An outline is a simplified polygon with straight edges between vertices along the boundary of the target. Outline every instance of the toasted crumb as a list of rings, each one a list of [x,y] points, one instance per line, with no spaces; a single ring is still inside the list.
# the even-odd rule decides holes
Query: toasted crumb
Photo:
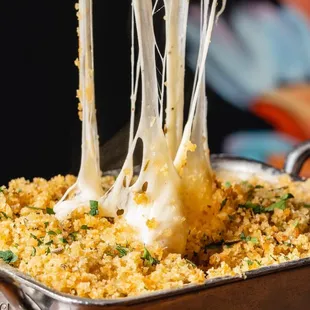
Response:
[[[134,229],[127,224],[121,215],[112,220],[101,215],[93,216],[89,214],[89,206],[81,207],[74,211],[68,219],[61,223],[55,217],[52,211],[55,204],[76,180],[73,175],[55,177],[48,181],[41,178],[28,181],[23,178],[12,180],[7,187],[1,187],[0,196],[0,251],[12,251],[19,259],[11,265],[46,285],[61,292],[88,298],[114,298],[132,296],[154,291],[181,287],[188,284],[202,284],[206,279],[230,275],[242,275],[249,270],[310,256],[310,181],[302,182],[293,182],[287,177],[279,178],[279,184],[273,185],[254,178],[248,182],[216,180],[212,196],[211,205],[207,205],[191,224],[185,256],[167,252],[158,244],[154,243],[148,250],[159,263],[155,265],[147,265],[142,258],[145,245],[138,241]],[[113,185],[115,177],[107,176],[101,179],[103,187],[106,191]],[[219,211],[206,221],[203,215],[214,209]],[[152,219],[148,219],[146,224],[151,228],[158,224]],[[145,193],[139,193],[137,199],[145,202]],[[273,203],[278,203],[274,210],[265,212]],[[284,197],[289,197],[283,205],[280,200]]]

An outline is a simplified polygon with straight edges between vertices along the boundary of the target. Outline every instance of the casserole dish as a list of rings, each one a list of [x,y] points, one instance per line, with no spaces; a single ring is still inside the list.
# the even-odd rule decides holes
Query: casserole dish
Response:
[[[50,289],[29,277],[6,264],[0,262],[0,309],[19,309],[36,310],[43,309],[54,310],[59,309],[64,310],[68,309],[72,310],[103,309],[153,309],[157,308],[164,309],[263,309],[308,309],[310,302],[310,258],[306,258],[261,268],[247,272],[244,277],[237,276],[233,277],[224,277],[207,280],[201,285],[190,285],[177,289],[160,291],[145,295],[115,299],[87,299],[59,293]],[[279,170],[257,161],[220,154],[211,156],[212,165],[215,172],[226,171],[245,179],[255,175],[267,181],[272,181],[282,174],[288,173],[295,181],[304,181],[298,175],[303,164],[310,155],[310,141],[295,148],[287,157],[284,170]],[[110,171],[106,174],[117,174],[117,171]]]

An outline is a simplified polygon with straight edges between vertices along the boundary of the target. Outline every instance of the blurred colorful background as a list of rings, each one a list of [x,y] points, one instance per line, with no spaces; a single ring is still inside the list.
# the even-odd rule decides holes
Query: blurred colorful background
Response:
[[[215,27],[207,61],[207,69],[206,84],[218,96],[236,109],[247,113],[241,117],[221,118],[231,123],[231,130],[226,130],[225,134],[221,139],[221,152],[252,158],[269,163],[281,169],[286,154],[297,144],[310,138],[310,0],[258,1],[230,1],[226,11]],[[199,41],[199,28],[200,18],[199,3],[193,3],[190,10],[188,34],[188,65],[193,70],[195,66]],[[215,104],[219,105],[217,114],[218,126],[220,126],[221,105],[219,101],[209,100],[210,110],[214,109]],[[248,117],[255,117],[261,119],[262,123],[251,126],[251,124],[245,125]],[[302,175],[310,177],[310,161],[303,168]],[[212,149],[212,135],[216,134],[209,129]],[[223,106],[222,115],[229,113]],[[239,129],[235,126],[234,122],[239,122]],[[212,131],[217,130],[212,125]],[[230,127],[227,123],[222,126]]]
[[[310,138],[310,0],[227,0],[227,8],[215,27],[212,42],[207,60],[207,72],[206,85],[209,105],[208,114],[209,145],[212,153],[224,152],[265,161],[278,167],[282,167],[285,155],[298,143]],[[81,145],[81,124],[78,118],[76,92],[78,85],[78,72],[73,63],[77,56],[77,48],[75,0],[57,1],[35,1],[5,1],[2,5],[0,35],[3,41],[1,74],[5,77],[1,90],[0,128],[2,147],[0,151],[0,184],[6,184],[10,179],[22,176],[29,178],[37,176],[48,178],[58,174],[77,173],[79,168]],[[111,1],[94,0],[94,26],[96,81],[96,101],[101,145],[103,145],[128,125],[130,114],[130,32],[131,0]],[[191,95],[191,86],[199,36],[199,0],[191,0],[188,33],[186,81],[186,92],[187,104]],[[157,12],[159,40],[164,41],[164,32],[162,20],[163,9]],[[303,175],[310,176],[309,164],[303,168]],[[116,153],[112,152],[111,156],[115,159]],[[110,154],[103,153],[103,158]]]

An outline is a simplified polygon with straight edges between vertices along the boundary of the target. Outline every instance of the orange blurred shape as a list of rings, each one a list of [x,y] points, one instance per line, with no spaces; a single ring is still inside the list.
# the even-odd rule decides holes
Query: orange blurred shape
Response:
[[[298,141],[302,141],[310,139],[310,84],[302,84],[278,89],[262,96],[256,99],[250,110],[272,125],[277,130],[290,136],[295,138]]]
[[[308,0],[282,0],[282,2],[294,7],[294,8],[298,10],[308,18],[310,19],[310,1]]]
[[[283,169],[285,160],[285,155],[277,154],[278,155],[273,155],[268,158],[268,164],[278,169]],[[300,175],[300,176],[308,178],[310,178],[310,159],[308,160],[307,160],[302,168]]]

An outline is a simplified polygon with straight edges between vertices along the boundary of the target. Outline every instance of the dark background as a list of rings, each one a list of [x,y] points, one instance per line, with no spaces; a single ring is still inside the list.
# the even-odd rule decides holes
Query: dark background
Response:
[[[29,178],[36,176],[48,178],[56,174],[77,173],[77,165],[80,155],[80,123],[77,116],[77,107],[76,90],[78,83],[78,72],[73,62],[77,56],[77,45],[76,30],[77,24],[74,6],[75,1],[70,0],[46,1],[31,1],[6,1],[1,4],[0,35],[2,39],[1,58],[1,113],[0,126],[1,138],[0,161],[0,184],[6,184],[10,179],[22,176]],[[94,25],[96,74],[96,98],[101,144],[103,144],[125,125],[129,118],[130,72],[130,46],[129,31],[130,1],[125,0],[113,1],[94,0],[95,21]],[[241,128],[268,128],[269,126],[254,116],[238,110],[224,101],[210,89],[208,89],[209,107],[209,131],[211,152],[221,152],[221,139],[228,133]],[[229,9],[236,1],[229,0],[229,7],[225,15],[229,16]],[[191,74],[188,71],[187,79],[190,86]]]

